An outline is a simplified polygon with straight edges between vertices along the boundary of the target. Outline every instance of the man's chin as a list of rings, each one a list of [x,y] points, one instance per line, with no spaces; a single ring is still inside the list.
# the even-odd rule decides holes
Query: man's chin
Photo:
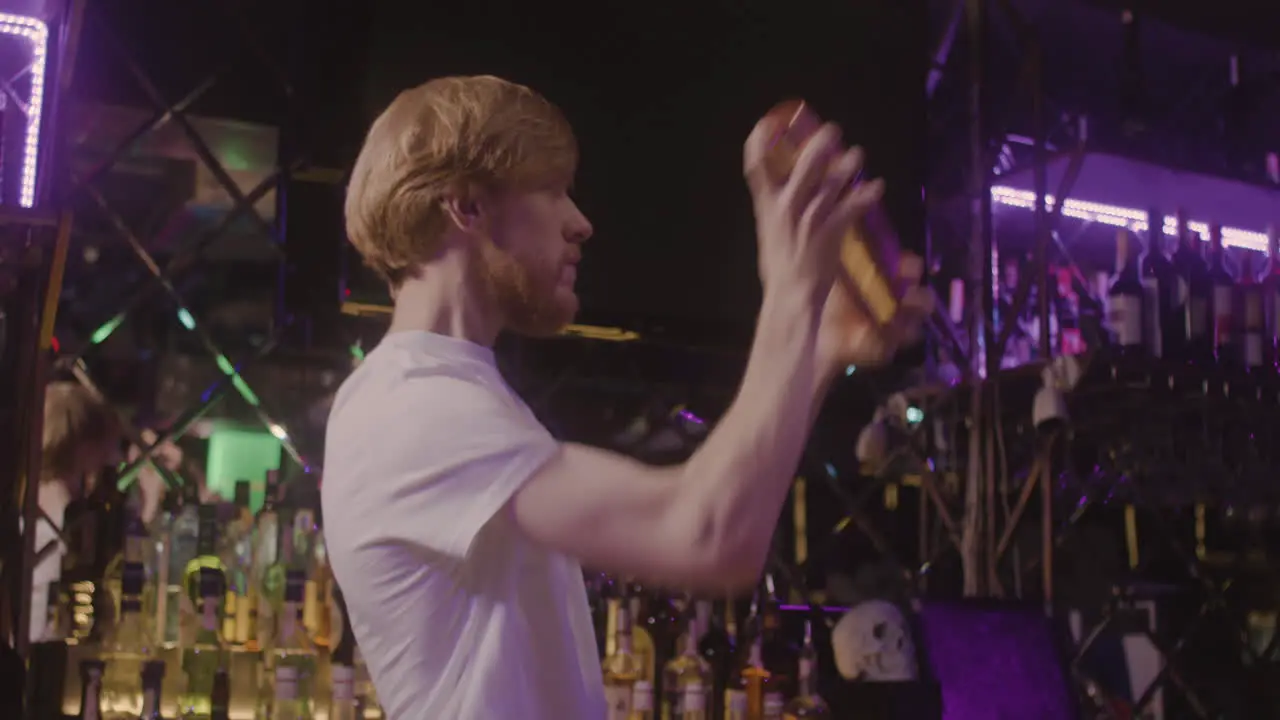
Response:
[[[523,336],[537,338],[551,337],[559,334],[574,321],[580,306],[576,294],[570,293],[557,293],[554,301],[550,303],[539,312],[530,314],[519,321],[511,323],[509,327],[510,331]]]

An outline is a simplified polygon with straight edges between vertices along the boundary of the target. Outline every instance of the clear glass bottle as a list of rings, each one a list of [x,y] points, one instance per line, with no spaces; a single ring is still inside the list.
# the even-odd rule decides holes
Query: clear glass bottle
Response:
[[[641,679],[643,674],[640,660],[632,649],[633,633],[630,607],[620,606],[617,611],[616,620],[617,627],[614,652],[605,658],[602,664],[602,671],[607,709],[606,717],[610,720],[629,720],[633,707],[634,686]]]
[[[299,570],[289,570],[286,575],[283,603],[278,618],[277,632],[273,644],[270,662],[273,679],[278,682],[281,668],[289,668],[291,672],[285,673],[291,680],[295,697],[290,706],[295,707],[304,714],[296,717],[309,717],[312,711],[314,683],[317,660],[317,651],[302,622],[302,609],[305,592],[306,578],[305,573]],[[272,697],[279,697],[278,688]],[[272,717],[276,717],[274,707]]]
[[[150,619],[143,613],[143,597],[145,589],[145,570],[143,559],[148,539],[140,523],[130,521],[126,534],[120,580],[120,606],[114,622],[104,632],[98,656],[107,664],[102,681],[101,706],[105,720],[136,720],[142,712],[143,701],[142,674],[143,664],[153,656],[155,649]]]
[[[204,567],[199,570],[197,576],[199,615],[199,619],[192,642],[182,649],[182,669],[184,676],[184,686],[178,697],[178,712],[181,717],[201,719],[211,717],[216,674],[227,667],[227,653],[224,641],[220,634],[225,585],[225,578],[217,568]]]
[[[274,692],[270,720],[310,720],[311,716],[310,703],[300,696],[298,669],[294,665],[282,664],[276,666],[274,673]]]
[[[256,631],[254,627],[256,616],[256,584],[252,582],[252,571],[254,559],[254,517],[250,508],[251,484],[246,480],[240,480],[235,483],[234,497],[235,515],[223,534],[219,555],[227,570],[228,582],[223,633],[230,647],[241,650],[257,650]]]
[[[711,680],[711,666],[698,652],[698,625],[694,613],[685,613],[684,630],[679,639],[680,652],[665,665],[663,672],[661,716],[663,720],[692,720],[704,718],[707,712],[706,696]]]
[[[650,681],[641,679],[636,681],[633,687],[631,713],[629,720],[654,720],[654,687]]]
[[[187,563],[183,571],[183,615],[181,625],[181,643],[184,648],[189,646],[195,641],[195,637],[204,631],[202,626],[205,600],[203,594],[204,570],[212,571],[220,584],[220,592],[226,592],[226,567],[218,553],[219,523],[216,505],[204,504],[197,507],[198,527],[195,554]],[[225,616],[224,597],[216,603],[220,623]],[[219,627],[219,636],[224,628]],[[224,636],[221,642],[227,642]]]

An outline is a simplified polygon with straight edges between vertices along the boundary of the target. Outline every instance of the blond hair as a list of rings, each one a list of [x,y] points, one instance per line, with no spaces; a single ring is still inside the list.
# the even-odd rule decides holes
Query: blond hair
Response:
[[[77,382],[60,382],[49,383],[45,391],[41,474],[44,479],[62,478],[66,479],[84,470],[80,465],[85,448],[99,448],[117,440],[119,433],[118,419],[110,406],[96,394]]]
[[[446,225],[442,201],[450,195],[466,195],[473,190],[531,189],[541,184],[571,181],[578,159],[577,142],[566,119],[557,107],[529,88],[491,76],[439,78],[401,93],[372,125],[354,167],[345,202],[346,234],[368,266],[396,288],[413,268],[434,256]]]

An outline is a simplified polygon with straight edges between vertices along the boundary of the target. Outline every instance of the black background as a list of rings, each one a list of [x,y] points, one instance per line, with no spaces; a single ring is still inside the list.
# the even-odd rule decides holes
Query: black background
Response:
[[[801,96],[845,129],[846,139],[867,146],[871,171],[888,179],[890,211],[907,246],[922,247],[925,115],[923,94],[927,33],[923,0],[895,0],[766,2],[759,0],[635,3],[613,1],[524,3],[485,0],[453,3],[382,2],[374,10],[364,103],[366,124],[402,89],[441,75],[490,73],[532,86],[563,108],[579,136],[583,156],[574,193],[597,230],[586,251],[578,286],[586,321],[654,320],[738,328],[749,327],[759,303],[751,207],[741,177],[741,144],[757,119],[778,100]]]

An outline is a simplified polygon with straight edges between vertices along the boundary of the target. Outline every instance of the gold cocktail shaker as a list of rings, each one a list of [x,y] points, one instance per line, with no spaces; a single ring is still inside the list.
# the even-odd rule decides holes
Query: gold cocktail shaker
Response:
[[[901,299],[907,289],[898,272],[901,254],[898,239],[881,205],[878,203],[848,229],[841,243],[842,272],[837,276],[850,297],[876,325],[883,328],[893,323],[898,314]],[[790,100],[776,106],[764,117],[773,127],[771,148],[765,159],[766,170],[777,183],[783,181],[791,174],[801,150],[822,125],[821,120],[804,101]]]

